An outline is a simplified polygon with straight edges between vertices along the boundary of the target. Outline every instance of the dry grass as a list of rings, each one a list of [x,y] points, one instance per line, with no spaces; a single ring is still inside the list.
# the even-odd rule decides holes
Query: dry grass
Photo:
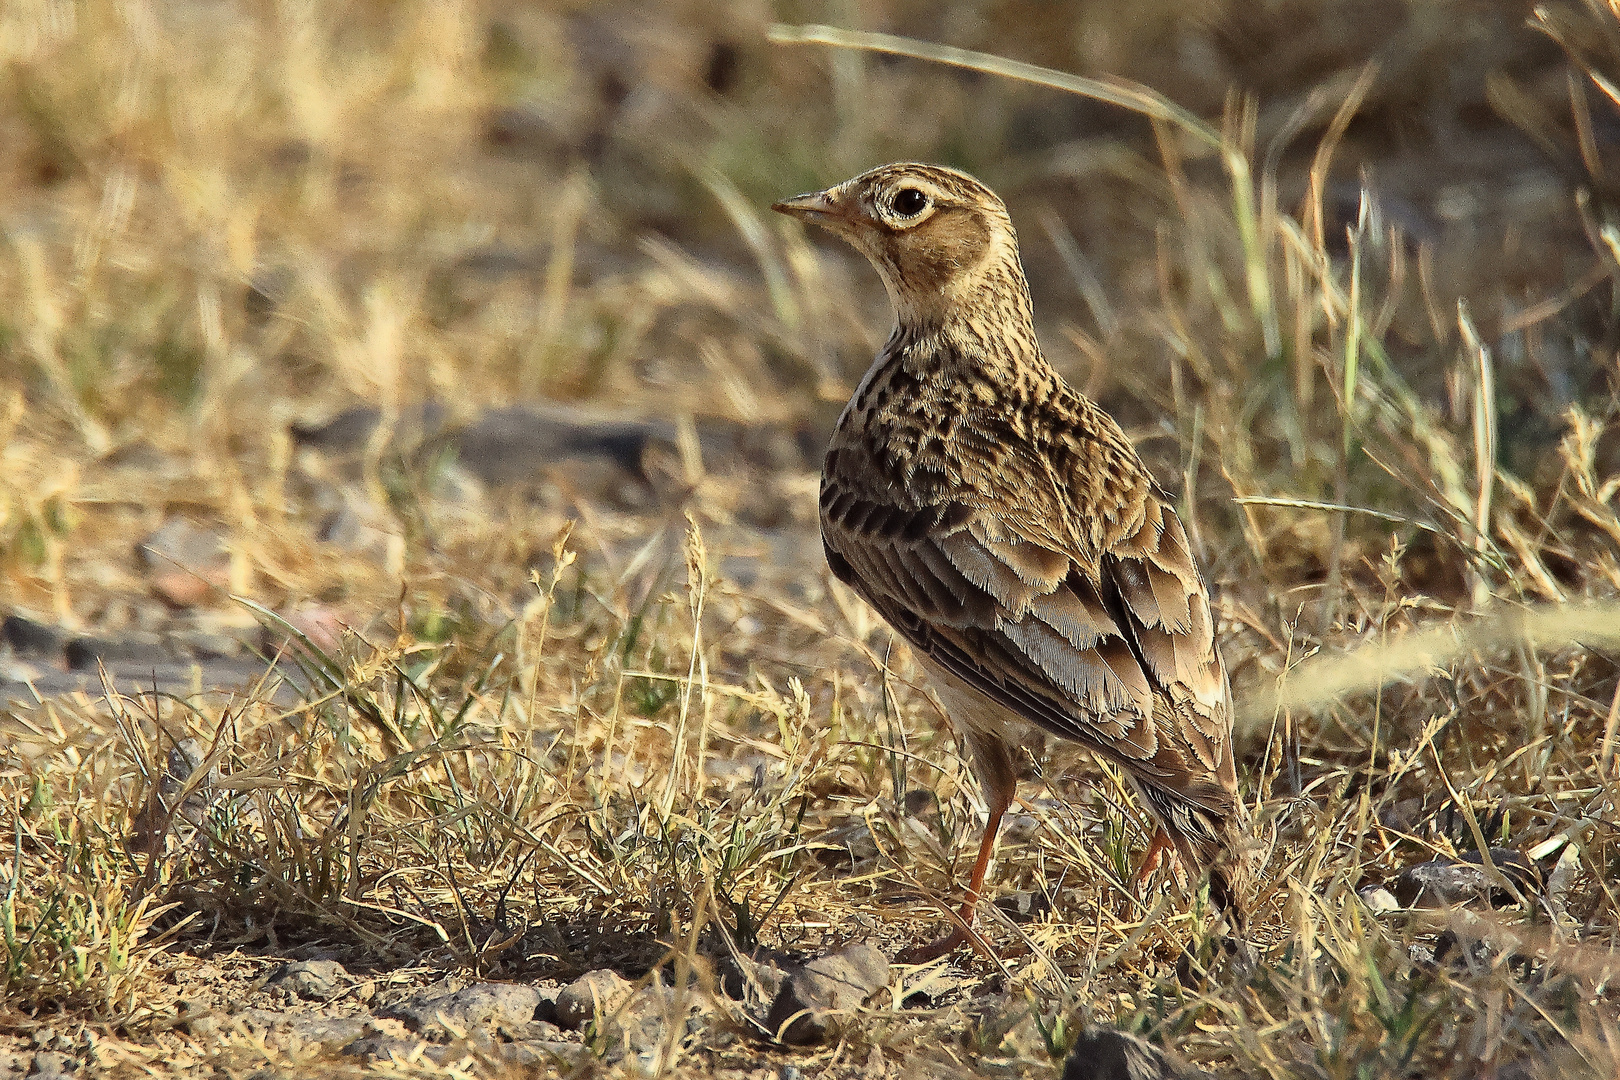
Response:
[[[778,29],[774,46],[758,10],[694,4],[601,12],[474,3],[169,5],[38,2],[0,11],[0,566],[8,611],[114,634],[154,619],[268,623],[318,601],[352,624],[339,647],[303,651],[313,688],[290,708],[272,696],[62,698],[0,716],[0,989],[5,1029],[99,1032],[108,1070],[296,1074],[311,1067],[246,1040],[190,1038],[176,1029],[200,959],[335,942],[400,981],[446,970],[497,978],[563,977],[594,966],[707,972],[723,940],[809,950],[859,937],[892,945],[928,932],[977,833],[977,794],[908,655],[820,566],[812,469],[706,462],[692,417],[820,434],[887,329],[881,293],[852,258],[761,214],[767,200],[899,155],[951,160],[1006,190],[1023,232],[1054,361],[1126,419],[1170,486],[1221,591],[1224,643],[1244,709],[1238,743],[1264,861],[1252,977],[1219,963],[1187,896],[1127,887],[1143,819],[1108,771],[1053,762],[1001,849],[1002,887],[1049,891],[1055,914],[1032,926],[991,925],[1005,960],[961,959],[965,983],[909,970],[834,1046],[782,1056],[808,1072],[1049,1076],[1082,1022],[1139,1030],[1221,1075],[1342,1077],[1615,1075],[1617,640],[1620,636],[1620,402],[1615,385],[1620,233],[1609,217],[1620,25],[1601,3],[1547,10],[1543,30],[1455,47],[1441,23],[1478,14],[1470,4],[1366,6],[1396,32],[1377,58],[1331,44],[1329,4],[1162,12],[1129,27],[1015,3],[993,20],[897,4],[894,26],[1058,64],[1057,41],[1083,41],[1100,74],[1150,73],[1172,38],[1187,62],[1156,81],[1193,112],[1123,80],[1094,81],[891,39]],[[677,420],[677,444],[646,495],[610,499],[561,477],[515,490],[481,490],[454,465],[389,440],[427,400],[458,416],[538,396]],[[1548,884],[1496,910],[1370,912],[1356,892],[1418,861],[1497,846],[1541,860]],[[153,612],[130,544],[174,512],[213,524],[229,538],[231,591],[200,613]],[[1498,124],[1427,174],[1390,140],[1414,94],[1435,114],[1472,116],[1461,71],[1500,114],[1531,129],[1569,188],[1536,204],[1539,179],[1477,149],[1522,153]],[[289,424],[375,403],[385,422],[353,462],[334,464],[292,442]],[[717,997],[711,1033],[665,1051],[664,1075],[696,1075],[777,1052],[711,1036],[747,1023]],[[334,499],[362,507],[387,543],[346,553],[316,539]],[[1022,135],[1089,95],[1136,111],[1079,116],[1046,141]],[[1500,196],[1474,218],[1403,219],[1428,184],[1442,209]],[[1345,181],[1380,170],[1407,196],[1343,200]],[[991,76],[874,60],[871,49],[962,63]],[[376,1069],[438,1075],[427,1060]]]

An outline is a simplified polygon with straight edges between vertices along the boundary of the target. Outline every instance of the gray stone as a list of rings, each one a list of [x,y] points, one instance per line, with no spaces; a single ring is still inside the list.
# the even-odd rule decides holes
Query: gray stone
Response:
[[[532,1022],[541,997],[534,987],[518,984],[480,983],[446,994],[433,992],[392,1008],[385,1014],[401,1020],[411,1029],[430,1039],[441,1041],[457,1037],[477,1028],[517,1028]]]
[[[356,406],[322,422],[294,423],[290,426],[290,434],[296,444],[331,453],[357,452],[363,449],[381,418],[380,409],[364,406]]]
[[[262,1035],[270,1042],[289,1050],[301,1047],[319,1047],[333,1049],[344,1047],[362,1038],[373,1031],[370,1016],[330,1017],[257,1009],[248,1009],[234,1015],[233,1020],[249,1033]]]
[[[191,1001],[183,1000],[177,1003],[177,1019],[189,1034],[198,1038],[209,1037],[218,1032],[220,1024],[219,1017],[210,1010]]]
[[[13,614],[0,621],[0,642],[10,647],[16,655],[34,657],[59,657],[62,651],[64,634],[60,629]]]
[[[329,1001],[343,994],[343,982],[349,975],[340,963],[330,960],[311,960],[282,965],[268,980],[267,988],[278,990],[286,997],[315,1001]]]
[[[1401,905],[1392,892],[1382,886],[1372,885],[1358,890],[1358,896],[1370,911],[1377,914],[1401,909]]]
[[[327,454],[357,454],[366,448],[382,418],[381,410],[370,406],[356,406],[320,423],[293,424],[289,431],[297,445],[311,448]],[[428,403],[416,408],[403,410],[395,417],[390,446],[397,450],[403,445],[418,445],[425,440],[437,436],[448,418],[446,410],[438,403]]]
[[[1404,907],[1431,907],[1449,904],[1462,904],[1479,899],[1483,896],[1486,886],[1484,871],[1481,866],[1445,860],[1432,860],[1410,866],[1402,870],[1395,883],[1393,893]]]
[[[317,654],[330,658],[341,650],[346,630],[344,618],[338,611],[323,603],[296,604],[279,614],[279,621],[267,621],[260,639],[260,651],[267,656],[310,654],[311,659],[321,659]],[[297,664],[282,665],[296,668]]]
[[[317,540],[348,551],[380,558],[386,555],[390,545],[392,532],[378,510],[356,498],[345,498],[343,505],[323,519],[316,532]]]
[[[562,990],[557,996],[554,1009],[554,1022],[566,1030],[577,1030],[592,1020],[616,1008],[630,995],[631,985],[615,972],[608,969],[599,969],[587,973]]]
[[[172,665],[175,658],[156,635],[132,633],[128,636],[113,638],[78,637],[68,642],[63,650],[69,669],[77,671],[93,671],[99,666],[130,665]]]
[[[503,246],[493,246],[469,251],[456,260],[455,266],[457,270],[478,278],[499,279],[513,275],[540,273],[548,263],[541,249],[522,250]],[[544,124],[544,119],[521,108],[501,108],[491,113],[490,126],[493,138],[504,144],[512,132],[525,130],[532,124]]]
[[[524,1067],[547,1066],[560,1066],[571,1069],[581,1065],[590,1055],[590,1049],[582,1044],[556,1040],[522,1040],[501,1046],[501,1057],[507,1062]]]
[[[283,660],[267,679],[265,662],[252,657],[211,661],[201,665],[192,661],[122,662],[109,665],[107,674],[114,689],[134,697],[157,692],[174,694],[185,700],[195,701],[194,682],[201,684],[203,699],[228,705],[233,696],[249,691],[263,695],[261,699],[287,708],[295,705],[311,692],[310,679],[290,660]],[[31,671],[22,671],[18,662],[0,663],[0,707],[31,708],[37,699],[46,699],[82,692],[99,699],[103,684],[93,662],[88,670],[66,671],[30,664]],[[31,687],[14,681],[17,675],[28,675]]]
[[[534,986],[540,997],[534,1013],[533,1021],[556,1024],[556,1003],[562,987],[550,986]]]
[[[206,568],[228,564],[229,554],[219,533],[181,517],[173,517],[143,539],[137,547],[138,560],[149,570],[162,571],[173,569],[175,565],[200,572]]]
[[[340,1051],[344,1056],[384,1059],[408,1060],[421,1048],[428,1045],[422,1040],[372,1033],[357,1039],[343,1046]]]
[[[594,459],[610,464],[628,476],[641,476],[643,455],[651,441],[675,442],[675,428],[668,421],[601,413],[566,406],[544,407],[515,406],[488,411],[453,438],[458,462],[485,483],[499,485],[531,480],[536,471],[555,469],[565,462]]]
[[[835,1031],[831,1013],[858,1007],[888,985],[889,965],[885,956],[870,944],[855,944],[813,960],[791,974],[772,1003],[765,1022],[769,1031],[784,1043],[805,1044],[822,1041]]]
[[[1510,892],[1488,882],[1479,854],[1471,851],[1460,860],[1439,859],[1413,865],[1403,870],[1391,890],[1403,907],[1429,907],[1468,904],[1484,900],[1496,907],[1515,902]],[[1516,850],[1492,847],[1490,854],[1493,865],[1526,896],[1533,896],[1541,890],[1540,870]]]
[[[789,971],[796,966],[786,955],[760,950],[750,955],[726,955],[717,966],[720,988],[730,998],[748,1003],[768,1003],[776,998]]]
[[[547,1041],[564,1041],[564,1035],[561,1029],[553,1023],[541,1020],[532,1020],[523,1024],[501,1026],[502,1033],[514,1041],[542,1042]]]
[[[1479,925],[1471,922],[1446,929],[1436,939],[1433,954],[1433,964],[1446,964],[1456,969],[1481,971],[1488,970],[1499,950],[1488,935],[1481,935]]]
[[[369,1016],[340,1017],[304,1016],[296,1019],[287,1029],[297,1043],[306,1046],[314,1045],[336,1049],[364,1036],[371,1028]]]
[[[144,568],[149,586],[159,599],[174,608],[190,608],[224,596],[230,582],[230,554],[222,533],[176,516],[138,543],[136,554]]]
[[[942,817],[938,794],[927,788],[916,788],[907,792],[902,801],[902,809],[906,815],[924,823],[931,828],[938,827]]]
[[[1044,893],[1029,891],[1022,891],[996,898],[992,905],[1016,923],[1026,923],[1036,921],[1050,914],[1053,909],[1052,900]]]
[[[34,1054],[28,1076],[41,1078],[70,1077],[79,1075],[81,1071],[81,1063],[68,1054],[54,1051],[41,1051]]]
[[[673,1039],[680,1041],[702,1024],[695,1022],[699,1000],[693,992],[681,995],[672,987],[653,985],[636,992],[605,1020],[606,1060],[611,1063],[631,1058],[640,1074],[649,1075],[655,1070],[660,1050],[669,1036],[672,1022],[680,1026]]]
[[[905,988],[902,1004],[904,1008],[940,1008],[952,1000],[961,996],[970,986],[970,981],[955,975],[951,969],[935,967],[929,970],[921,980]]]
[[[239,657],[246,651],[247,646],[243,638],[232,634],[201,630],[176,630],[168,633],[165,638],[167,646],[180,657],[202,663]]]
[[[826,832],[812,844],[811,850],[816,860],[831,869],[842,872],[854,873],[860,870],[863,864],[878,857],[879,850],[870,828],[865,821],[857,819]]]
[[[466,987],[469,983],[452,975],[445,975],[432,984],[421,986],[391,986],[382,990],[376,1000],[373,1012],[380,1016],[392,1016],[394,1010],[425,1000],[446,997]]]
[[[37,664],[26,662],[0,652],[0,685],[37,683],[46,676],[46,670]]]
[[[1063,1073],[1063,1080],[1189,1080],[1206,1074],[1190,1070],[1161,1049],[1136,1036],[1113,1029],[1089,1027],[1082,1031],[1072,1049]]]
[[[1422,797],[1410,797],[1399,801],[1384,809],[1379,815],[1380,824],[1393,831],[1409,834],[1415,832],[1425,814],[1426,800]]]

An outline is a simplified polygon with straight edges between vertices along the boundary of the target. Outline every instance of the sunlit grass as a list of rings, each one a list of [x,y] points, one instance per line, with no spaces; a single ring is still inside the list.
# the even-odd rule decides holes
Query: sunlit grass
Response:
[[[875,280],[763,210],[766,198],[839,178],[875,153],[949,155],[964,97],[998,102],[1005,78],[1129,111],[1152,122],[1076,185],[1056,154],[1001,161],[984,135],[961,152],[1002,171],[1031,260],[1057,254],[1079,302],[1042,315],[1052,357],[1127,419],[1171,487],[1219,592],[1222,639],[1240,701],[1238,748],[1262,863],[1249,974],[1225,960],[1196,896],[1129,886],[1144,818],[1112,771],[1053,757],[1002,844],[998,888],[1051,894],[1053,916],[1024,925],[983,914],[1003,961],[961,958],[968,980],[954,998],[941,972],[905,972],[813,1066],[888,1051],[932,1075],[1048,1076],[1085,1022],[1133,1029],[1226,1076],[1475,1076],[1528,1059],[1535,1075],[1613,1074],[1619,537],[1613,388],[1561,405],[1560,431],[1512,473],[1499,420],[1553,327],[1596,356],[1572,305],[1612,294],[1613,232],[1601,198],[1584,202],[1596,272],[1508,324],[1486,314],[1494,278],[1437,282],[1433,250],[1391,231],[1374,198],[1331,225],[1335,157],[1377,74],[1357,67],[1313,88],[1279,127],[1241,95],[1212,121],[1149,89],[896,37],[814,27],[731,26],[770,59],[737,97],[652,74],[616,104],[548,8],[510,16],[474,3],[193,13],[91,1],[0,14],[0,111],[21,133],[0,158],[47,214],[0,210],[0,571],[9,607],[74,629],[133,625],[148,602],[128,559],[132,544],[171,512],[206,518],[229,536],[234,576],[209,615],[260,623],[307,685],[294,705],[269,681],[234,699],[75,695],[0,716],[0,1026],[97,1025],[146,1067],[164,1070],[192,953],[341,939],[376,961],[499,979],[555,978],[607,962],[684,982],[753,1038],[752,1021],[712,991],[723,953],[757,946],[813,951],[856,938],[898,947],[934,930],[975,841],[981,804],[912,658],[815,557],[814,464],[724,463],[705,450],[698,419],[817,433],[881,342],[886,314]],[[483,408],[542,397],[656,417],[675,434],[625,494],[547,482],[515,493],[474,488],[451,456],[409,442],[415,408],[434,400],[460,421]],[[1492,847],[1539,861],[1547,888],[1499,910],[1372,912],[1357,895],[1419,861],[1475,853],[1505,887]],[[1620,81],[1612,12],[1597,5],[1538,15],[1588,78],[1570,97],[1577,156],[1602,184],[1590,112]],[[377,433],[342,462],[295,444],[288,431],[360,401],[380,409]],[[1140,236],[1080,244],[1063,212],[1093,187],[1124,187]],[[334,501],[363,508],[380,546],[344,551],[315,538]],[[265,1047],[195,1044],[186,1068],[253,1071]],[[855,114],[864,95],[911,103],[912,134]],[[299,630],[295,611],[315,603],[343,615],[336,645]],[[973,71],[979,81],[869,63],[872,50]],[[717,1050],[668,1047],[666,1075],[703,1075]],[[1290,205],[1284,149],[1314,137]],[[530,110],[505,144],[485,134],[501,108]],[[669,35],[702,56],[701,29],[671,20]],[[996,1007],[967,1016],[981,987]]]

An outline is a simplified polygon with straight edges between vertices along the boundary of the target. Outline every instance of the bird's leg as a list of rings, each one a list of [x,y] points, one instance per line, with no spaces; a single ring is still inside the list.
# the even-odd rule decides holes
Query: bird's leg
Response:
[[[989,812],[980,846],[969,881],[963,905],[953,918],[955,926],[949,934],[930,943],[903,950],[897,958],[902,964],[926,963],[946,955],[968,942],[990,959],[996,959],[982,939],[972,931],[976,908],[993,853],[1001,822],[1016,793],[1016,774],[1007,746],[997,738],[972,738],[974,763],[989,802]]]
[[[1188,886],[1186,871],[1179,853],[1167,831],[1161,825],[1157,829],[1137,871],[1132,879],[1133,890],[1140,891],[1153,871],[1161,867],[1181,886]]]
[[[1176,857],[1172,841],[1164,828],[1160,825],[1155,833],[1131,882],[1135,890],[1141,889],[1151,874],[1159,867],[1162,855],[1168,850],[1172,860]]]
[[[992,855],[1000,825],[1006,806],[992,808],[968,885],[964,902],[954,917],[955,927],[950,933],[926,945],[916,946],[902,951],[898,957],[900,963],[913,964],[926,963],[946,955],[962,945],[970,942],[988,956],[987,948],[977,934],[971,931],[977,904]]]

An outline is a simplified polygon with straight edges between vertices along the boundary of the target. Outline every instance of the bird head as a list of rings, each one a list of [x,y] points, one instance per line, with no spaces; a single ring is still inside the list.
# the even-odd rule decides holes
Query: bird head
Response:
[[[974,294],[988,288],[1027,293],[1017,255],[1016,235],[1003,202],[989,188],[965,173],[943,167],[913,163],[897,163],[876,168],[826,190],[805,194],[776,203],[772,209],[831,229],[864,254],[879,272],[902,323],[937,323],[951,312],[971,306]]]

